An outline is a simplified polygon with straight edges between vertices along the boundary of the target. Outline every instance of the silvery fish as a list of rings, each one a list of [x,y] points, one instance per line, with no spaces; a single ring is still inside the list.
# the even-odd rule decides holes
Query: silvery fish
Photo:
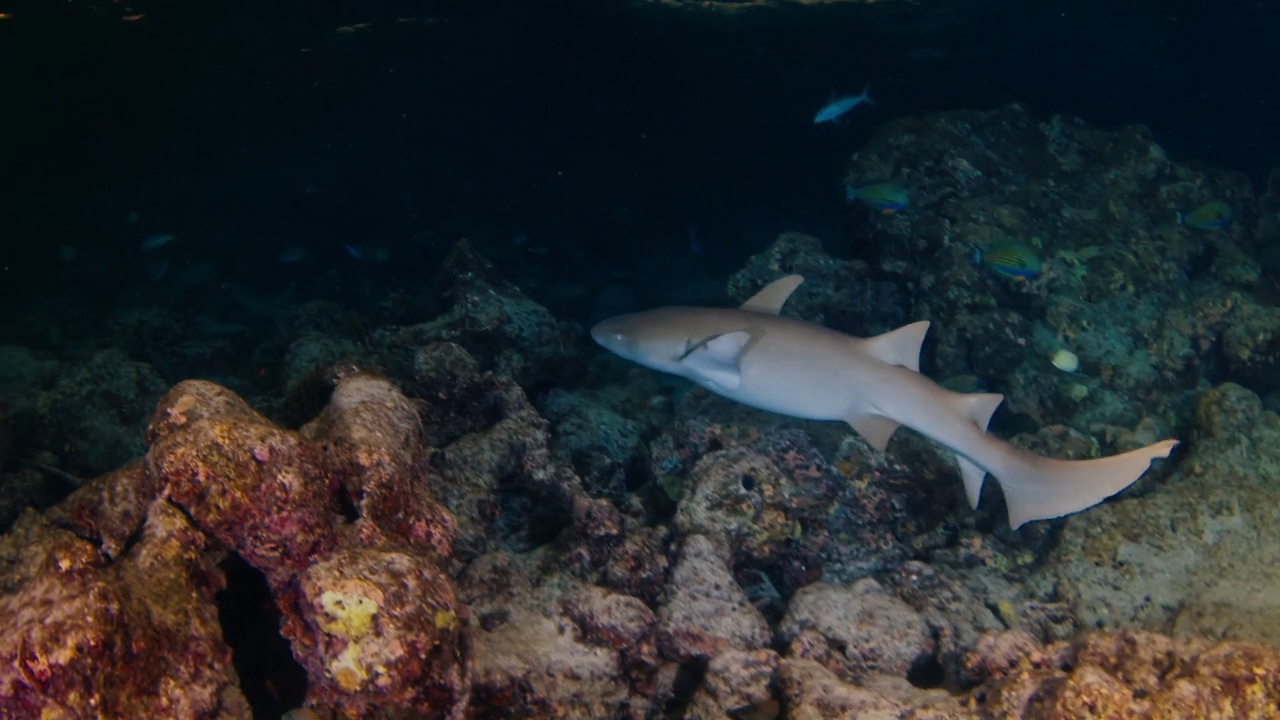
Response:
[[[831,98],[817,113],[814,118],[814,124],[820,124],[826,122],[840,122],[841,118],[856,107],[865,103],[874,103],[869,94],[869,82],[860,95],[853,95]]]

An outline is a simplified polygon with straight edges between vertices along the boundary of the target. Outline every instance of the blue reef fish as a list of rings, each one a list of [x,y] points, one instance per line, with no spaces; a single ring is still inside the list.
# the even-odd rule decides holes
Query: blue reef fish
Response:
[[[874,102],[869,95],[869,82],[860,95],[851,95],[840,97],[832,97],[817,113],[814,118],[814,124],[820,124],[826,122],[840,122],[842,117],[858,106],[865,103],[869,104]]]
[[[140,245],[140,250],[145,253],[154,251],[169,244],[177,238],[174,234],[166,233],[159,233],[146,237]]]
[[[1199,229],[1212,230],[1223,228],[1231,222],[1232,216],[1232,210],[1227,204],[1221,201],[1212,201],[1204,204],[1189,213],[1175,212],[1176,218],[1178,223]]]
[[[390,252],[387,248],[361,245],[344,244],[344,248],[349,255],[357,260],[366,261],[386,262],[390,260]]]
[[[1033,280],[1041,275],[1041,260],[1035,248],[1026,243],[1015,241],[1001,241],[984,248],[975,245],[974,265],[986,265],[997,273],[1020,280]]]
[[[883,181],[856,186],[850,183],[845,184],[845,196],[847,202],[861,201],[872,209],[887,215],[901,211],[907,208],[909,204],[909,197],[907,191],[900,185],[891,181]]]
[[[306,250],[303,246],[294,244],[287,247],[279,253],[278,258],[281,263],[289,264],[298,262],[305,258],[307,254]]]

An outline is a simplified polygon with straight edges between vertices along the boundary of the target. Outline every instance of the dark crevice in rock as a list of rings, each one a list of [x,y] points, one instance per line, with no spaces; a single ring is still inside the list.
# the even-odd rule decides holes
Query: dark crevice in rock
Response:
[[[913,686],[924,689],[942,688],[947,678],[946,670],[935,654],[919,659],[910,669],[906,678]]]
[[[681,664],[677,672],[671,688],[672,694],[664,709],[667,717],[684,717],[688,706],[698,688],[702,686],[707,671],[708,663],[706,659],[695,659]]]
[[[529,487],[526,481],[519,478],[506,478],[499,482],[497,497],[499,512],[496,529],[507,547],[515,552],[525,552],[553,541],[566,528],[572,524],[572,509],[565,498],[556,497]]]
[[[337,494],[338,511],[343,518],[345,523],[349,524],[357,521],[360,517],[359,505],[356,498],[353,498],[350,492],[344,488],[340,488]]]
[[[220,566],[226,575],[226,588],[216,595],[223,638],[233,651],[233,663],[239,677],[242,692],[252,707],[255,720],[276,719],[289,710],[301,706],[307,690],[306,676],[302,667],[294,660],[288,641],[280,635],[281,614],[274,601],[265,576],[233,552]]]

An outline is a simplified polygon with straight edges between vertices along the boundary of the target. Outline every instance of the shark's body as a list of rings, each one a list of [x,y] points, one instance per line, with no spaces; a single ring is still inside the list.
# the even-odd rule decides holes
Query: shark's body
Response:
[[[944,389],[918,372],[918,356],[928,323],[921,321],[871,339],[856,338],[818,325],[777,315],[782,305],[803,279],[792,275],[772,283],[738,309],[672,307],[617,317],[595,325],[591,334],[604,348],[646,367],[682,376],[713,392],[746,405],[798,418],[846,421],[875,447],[884,451],[892,434],[902,424],[956,452],[970,505],[976,508],[986,472],[996,477],[1005,492],[1011,526],[1017,527],[1028,521],[1057,517],[1088,508],[1132,483],[1145,472],[1153,458],[1166,457],[1177,442],[1172,439],[1113,457],[1076,461],[1055,460],[1023,451],[985,432],[989,419],[1004,397],[996,394],[963,394]]]
[[[859,105],[873,102],[869,95],[869,83],[861,94],[844,96],[830,99],[815,115],[813,124],[821,124],[827,122],[839,123],[842,117]]]

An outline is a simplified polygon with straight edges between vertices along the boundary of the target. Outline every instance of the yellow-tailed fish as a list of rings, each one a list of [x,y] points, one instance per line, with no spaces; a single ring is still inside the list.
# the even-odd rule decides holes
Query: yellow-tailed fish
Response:
[[[997,273],[1018,279],[1031,280],[1039,277],[1041,270],[1041,260],[1035,248],[1026,243],[1015,241],[1000,241],[983,248],[975,246],[974,264],[985,265]]]
[[[978,376],[972,375],[958,375],[945,378],[938,383],[949,390],[960,393],[982,393],[987,392],[988,388],[984,380]]]
[[[1195,228],[1207,230],[1219,229],[1229,224],[1232,218],[1232,210],[1225,202],[1215,200],[1206,203],[1188,213],[1176,212],[1177,222]]]
[[[882,181],[856,186],[851,183],[846,183],[846,201],[851,202],[857,200],[884,214],[891,214],[908,208],[909,198],[907,191],[900,184],[890,181]]]

